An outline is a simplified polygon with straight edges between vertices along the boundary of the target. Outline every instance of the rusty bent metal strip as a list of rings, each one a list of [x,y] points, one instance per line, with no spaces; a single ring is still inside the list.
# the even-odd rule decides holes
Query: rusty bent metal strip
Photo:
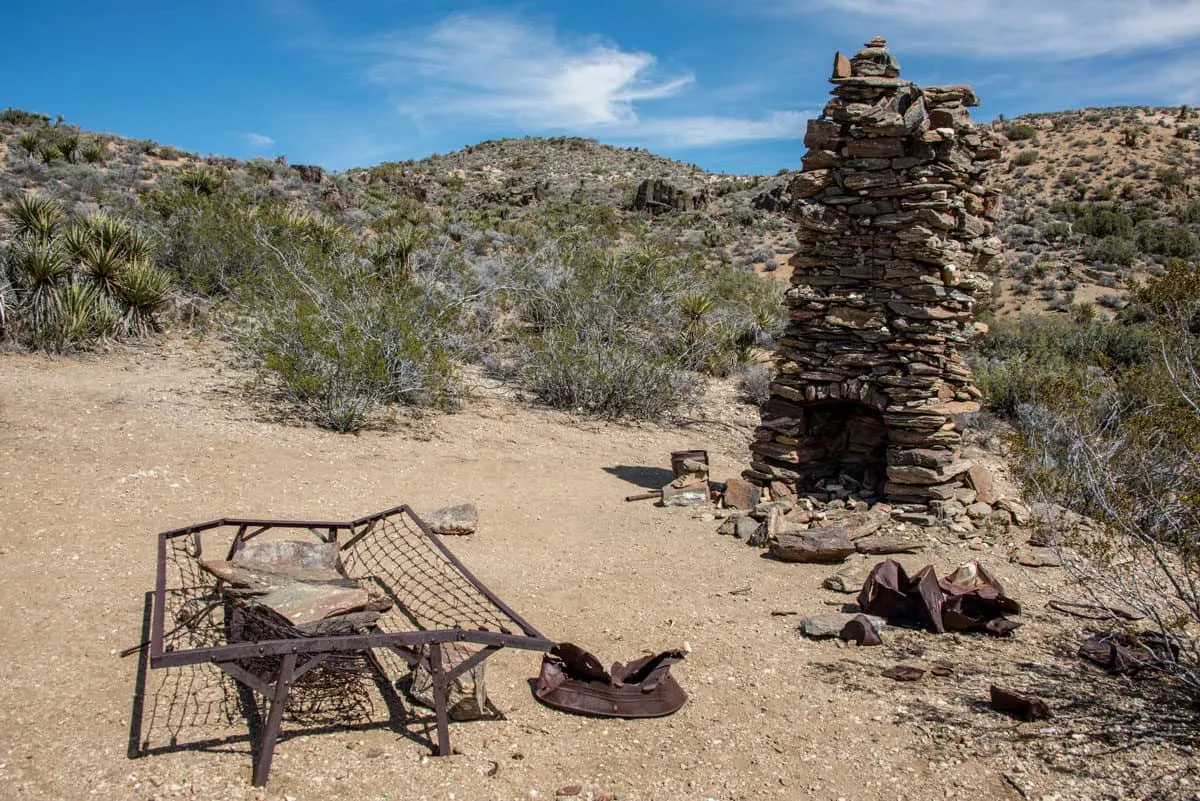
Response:
[[[596,657],[572,643],[558,643],[544,658],[535,691],[536,697],[547,705],[570,712],[607,717],[636,718],[658,717],[674,713],[685,703],[687,696],[669,672],[670,666],[684,659],[683,651],[668,651],[636,660],[627,664],[615,663],[611,671],[606,671]]]

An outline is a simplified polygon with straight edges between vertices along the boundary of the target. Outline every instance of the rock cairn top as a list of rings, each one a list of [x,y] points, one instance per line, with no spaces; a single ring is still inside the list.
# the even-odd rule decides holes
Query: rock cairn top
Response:
[[[980,102],[969,86],[920,87],[900,77],[900,65],[879,36],[850,58],[836,54],[830,82],[835,86],[821,116],[808,122],[802,172],[789,187],[799,246],[786,302],[791,320],[776,354],[777,373],[752,448],[751,469],[744,475],[781,498],[796,492],[816,497],[873,499],[938,509],[965,487],[971,463],[960,458],[956,413],[977,410],[979,396],[961,352],[972,332],[974,303],[991,289],[983,270],[1001,251],[992,231],[999,195],[985,186],[986,171],[1000,155],[998,143],[972,126],[968,109]]]

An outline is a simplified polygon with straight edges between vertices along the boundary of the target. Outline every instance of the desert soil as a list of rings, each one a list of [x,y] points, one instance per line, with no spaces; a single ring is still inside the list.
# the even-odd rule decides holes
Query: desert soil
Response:
[[[690,510],[624,502],[624,496],[665,481],[671,450],[707,447],[718,479],[741,471],[754,410],[718,400],[710,410],[726,424],[665,428],[583,420],[494,398],[471,401],[461,413],[398,419],[389,430],[346,436],[274,422],[213,344],[176,338],[159,347],[76,359],[0,355],[0,796],[6,799],[531,799],[574,790],[581,799],[1003,799],[1200,798],[1193,745],[1162,727],[1163,715],[1130,684],[1103,676],[1073,656],[1085,622],[1046,609],[1050,597],[1075,598],[1059,568],[1025,569],[1007,561],[1015,530],[989,545],[933,530],[926,553],[900,558],[911,569],[932,561],[941,573],[972,557],[992,569],[1024,607],[1023,625],[1010,640],[885,630],[883,647],[860,649],[804,639],[794,630],[800,617],[854,600],[820,588],[831,567],[776,563],[740,541],[716,534],[718,522]],[[348,519],[406,501],[420,511],[469,500],[481,510],[479,531],[450,545],[485,582],[552,639],[577,642],[609,662],[687,644],[691,655],[673,671],[691,698],[673,717],[640,721],[581,718],[543,707],[530,695],[539,655],[508,649],[488,662],[488,691],[504,720],[452,724],[453,757],[430,757],[431,715],[418,706],[409,725],[397,731],[380,713],[378,725],[305,734],[286,724],[267,789],[250,787],[250,748],[239,724],[207,723],[182,732],[173,749],[162,711],[190,694],[194,677],[150,677],[143,732],[150,755],[126,757],[137,660],[116,654],[141,639],[144,593],[153,585],[155,532],[222,516]],[[991,712],[985,703],[991,682],[1040,694],[1056,713],[1050,721],[1024,723]],[[896,663],[953,666],[954,676],[900,684],[879,674]]]

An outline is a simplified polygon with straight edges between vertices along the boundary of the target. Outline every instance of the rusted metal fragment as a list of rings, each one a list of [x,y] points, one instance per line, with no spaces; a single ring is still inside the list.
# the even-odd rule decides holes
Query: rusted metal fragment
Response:
[[[898,664],[883,671],[881,675],[885,677],[898,681],[915,681],[920,679],[924,674],[925,670],[910,665]]]
[[[1007,635],[1020,624],[1003,618],[1005,614],[1020,612],[1019,603],[1004,595],[1002,585],[976,563],[972,562],[959,568],[946,579],[939,581],[932,566],[926,566],[910,578],[895,560],[884,560],[873,568],[858,597],[859,605],[865,612],[883,617],[891,624],[926,628],[937,633],[949,631],[984,631],[999,636]]]
[[[874,623],[865,615],[857,615],[844,626],[839,634],[841,640],[853,642],[861,646],[875,646],[883,643],[879,632]]]
[[[691,483],[679,484],[686,479],[680,478],[662,487],[662,505],[667,506],[694,506],[707,505],[710,501],[710,487],[707,480],[701,479]]]
[[[589,715],[629,718],[657,717],[674,713],[685,703],[687,696],[669,672],[670,666],[684,659],[684,651],[673,650],[642,658],[626,664],[615,663],[609,673],[592,654],[570,643],[559,643],[544,658],[535,689],[535,696],[545,704],[562,710]]]
[[[912,600],[923,623],[929,628],[938,633],[944,633],[946,629],[943,613],[944,609],[944,597],[933,568],[931,565],[923,568],[911,578],[908,590],[908,597]]]
[[[1170,665],[1178,660],[1179,648],[1161,633],[1156,631],[1148,631],[1135,636],[1125,632],[1116,632],[1088,637],[1081,645],[1079,654],[1083,657],[1105,668],[1113,674],[1134,673],[1149,667]]]
[[[996,685],[991,685],[989,690],[992,709],[1009,714],[1027,721],[1032,721],[1048,719],[1051,715],[1050,710],[1046,702],[1034,696],[1026,695],[1010,689],[1000,687]]]
[[[877,615],[895,623],[903,623],[911,617],[911,605],[907,596],[908,577],[904,569],[898,562],[889,559],[879,563],[872,569],[858,597],[858,606],[866,612]]]

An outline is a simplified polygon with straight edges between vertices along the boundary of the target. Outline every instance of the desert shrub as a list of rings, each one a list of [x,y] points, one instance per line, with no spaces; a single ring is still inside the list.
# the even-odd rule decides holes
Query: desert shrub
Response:
[[[660,418],[694,396],[703,375],[725,375],[754,357],[754,349],[769,341],[781,326],[777,288],[727,266],[704,265],[700,254],[665,242],[639,241],[618,248],[586,239],[565,249],[556,245],[546,267],[509,277],[521,286],[514,295],[514,310],[520,323],[513,352],[522,384],[540,403],[609,417]]]
[[[1194,456],[1200,449],[1200,353],[1196,337],[1200,313],[1200,270],[1194,265],[1174,259],[1162,274],[1134,292],[1132,304],[1110,325],[1090,323],[1067,329],[1062,322],[1032,321],[999,323],[984,339],[977,357],[990,389],[1006,393],[993,405],[1016,423],[1015,466],[1030,492],[1085,514],[1097,523],[1095,531],[1057,530],[1066,545],[1066,565],[1084,592],[1102,605],[1117,604],[1134,609],[1178,648],[1177,656],[1160,666],[1193,698],[1200,696],[1200,601],[1194,589],[1200,581],[1200,465]]]
[[[1035,127],[1027,123],[1013,123],[1004,129],[1004,135],[1011,141],[1023,141],[1032,139],[1036,137],[1037,131]]]
[[[456,374],[450,342],[457,320],[455,308],[434,288],[410,281],[396,282],[382,277],[349,234],[327,246],[299,241],[281,249],[264,240],[261,247],[272,255],[260,281],[242,297],[245,315],[235,338],[239,349],[278,389],[280,395],[303,419],[334,431],[351,432],[364,428],[381,405],[393,403],[427,406],[446,405],[457,393]]]
[[[4,123],[21,126],[32,125],[40,125],[48,123],[50,118],[46,115],[27,111],[11,107],[6,107],[0,114],[0,123]]]
[[[742,399],[752,404],[761,406],[770,398],[770,387],[773,377],[773,369],[767,364],[753,364],[745,367],[741,374],[738,385],[739,394]]]
[[[1186,181],[1185,175],[1179,168],[1171,166],[1166,166],[1155,169],[1155,177],[1158,182],[1165,187],[1175,187],[1184,185]]]
[[[1031,149],[1024,149],[1016,153],[1011,160],[1012,165],[1019,167],[1028,166],[1036,162],[1039,157],[1038,151]]]
[[[1124,266],[1131,266],[1138,258],[1140,254],[1138,247],[1134,242],[1117,236],[1106,236],[1092,246],[1089,252],[1090,257],[1098,261]]]
[[[1113,236],[1126,238],[1132,235],[1134,227],[1134,218],[1114,204],[1069,202],[1055,205],[1054,210],[1065,213],[1072,218],[1076,230],[1097,238]]]
[[[1195,256],[1200,250],[1200,243],[1192,233],[1186,229],[1168,225],[1157,224],[1145,227],[1139,230],[1137,237],[1138,246],[1145,252],[1176,258],[1189,258]]]

